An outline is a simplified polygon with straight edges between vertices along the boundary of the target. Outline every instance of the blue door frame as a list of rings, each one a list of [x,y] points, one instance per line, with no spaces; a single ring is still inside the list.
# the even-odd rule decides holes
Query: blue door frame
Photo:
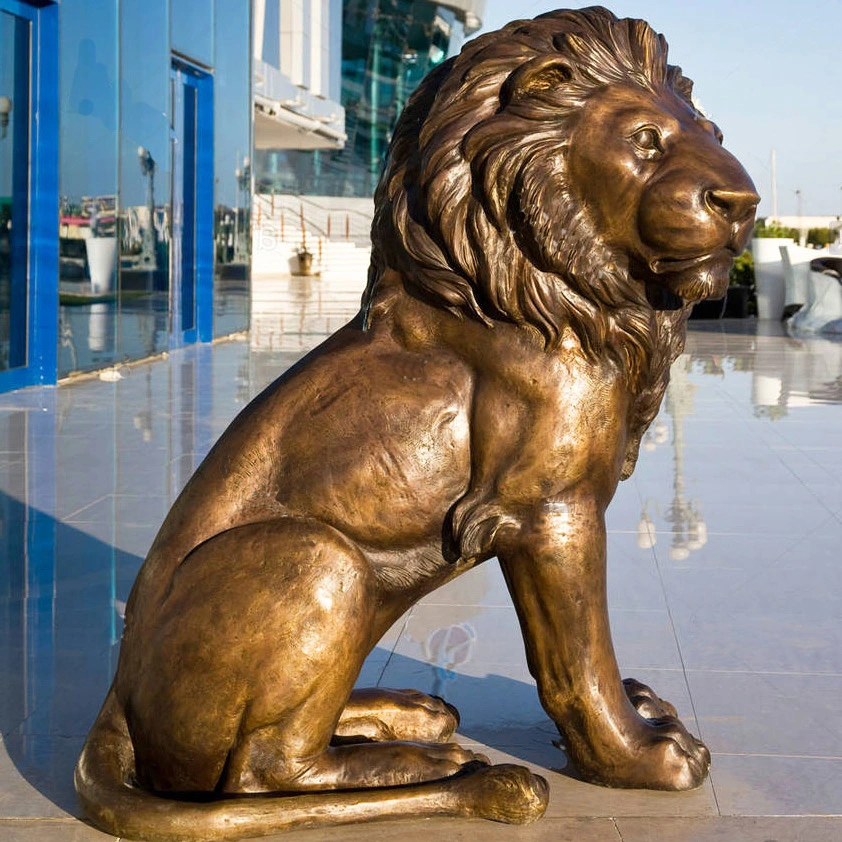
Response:
[[[19,270],[13,270],[14,287],[10,295],[10,306],[18,321],[23,320],[25,325],[17,324],[20,339],[10,347],[10,368],[0,371],[0,392],[40,384],[56,383],[58,315],[58,4],[52,0],[43,0],[36,5],[20,0],[0,0],[0,10],[26,23],[28,29],[29,75],[15,74],[15,99],[28,97],[28,121],[16,121],[13,141],[23,141],[29,166],[15,167],[13,190],[13,257]],[[15,229],[15,219],[26,222]]]
[[[174,59],[171,70],[173,127],[172,162],[172,183],[173,214],[171,284],[171,348],[196,342],[212,341],[213,323],[214,208],[213,139],[213,79],[211,75],[181,60]]]

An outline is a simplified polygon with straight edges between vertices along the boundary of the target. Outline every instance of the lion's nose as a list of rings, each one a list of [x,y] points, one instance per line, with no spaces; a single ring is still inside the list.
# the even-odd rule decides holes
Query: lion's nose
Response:
[[[705,203],[711,211],[723,217],[730,223],[738,223],[753,215],[760,198],[755,192],[747,190],[743,191],[720,189],[710,189],[705,194]]]

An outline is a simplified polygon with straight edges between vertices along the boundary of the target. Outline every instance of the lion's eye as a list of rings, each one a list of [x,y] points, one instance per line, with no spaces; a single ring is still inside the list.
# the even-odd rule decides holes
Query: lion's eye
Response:
[[[631,141],[640,155],[647,158],[653,158],[663,154],[663,148],[660,134],[657,129],[651,126],[646,126],[636,131],[631,137]]]

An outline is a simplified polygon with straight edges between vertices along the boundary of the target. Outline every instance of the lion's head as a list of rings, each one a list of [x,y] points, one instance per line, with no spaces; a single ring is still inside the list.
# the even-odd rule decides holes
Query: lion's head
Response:
[[[667,63],[667,43],[643,21],[619,19],[603,8],[553,12],[531,21],[517,21],[471,42],[421,82],[398,122],[375,200],[374,254],[364,306],[372,305],[384,268],[396,269],[410,293],[440,307],[485,321],[504,320],[539,330],[548,349],[556,346],[566,326],[574,331],[587,355],[613,358],[639,387],[650,378],[651,352],[665,330],[655,314],[658,309],[686,309],[695,301],[724,294],[732,258],[746,245],[758,199],[753,184],[739,163],[721,145],[721,133],[691,102],[692,82]]]

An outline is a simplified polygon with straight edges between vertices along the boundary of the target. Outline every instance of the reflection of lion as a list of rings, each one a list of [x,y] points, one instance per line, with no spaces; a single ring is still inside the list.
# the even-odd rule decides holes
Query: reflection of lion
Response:
[[[477,39],[424,80],[399,122],[376,201],[373,262],[362,314],[265,391],[232,424],[179,497],[149,552],[130,599],[118,673],[78,765],[77,788],[89,818],[113,834],[152,839],[211,839],[385,816],[472,815],[518,822],[539,817],[547,801],[546,783],[519,766],[487,766],[483,758],[446,741],[457,724],[454,711],[438,699],[409,691],[351,690],[364,658],[387,628],[421,596],[491,556],[498,556],[513,598],[542,703],[563,734],[570,757],[586,779],[614,786],[685,789],[699,785],[707,772],[709,753],[680,723],[673,708],[641,684],[621,681],[612,649],[606,608],[604,512],[621,477],[632,470],[642,432],[656,413],[692,301],[723,293],[732,256],[745,246],[757,197],[743,169],[721,146],[718,130],[690,104],[690,82],[666,62],[666,44],[645,24],[592,10],[554,13]]]

